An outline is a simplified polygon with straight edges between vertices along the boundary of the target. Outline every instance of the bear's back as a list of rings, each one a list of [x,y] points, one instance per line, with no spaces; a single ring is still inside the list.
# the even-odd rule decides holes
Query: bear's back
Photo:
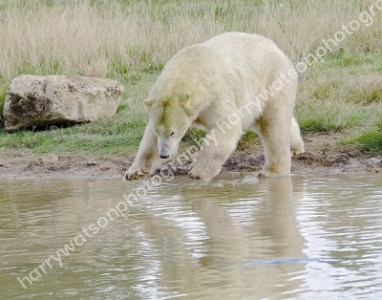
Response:
[[[273,41],[260,35],[235,32],[226,32],[202,43],[189,46],[181,50],[169,60],[150,92],[151,97],[170,98],[174,95],[184,95],[191,91],[195,95],[200,95],[200,98],[208,98],[201,96],[209,94],[209,98],[224,98],[229,95],[241,103],[245,99],[251,98],[272,84],[278,77],[281,72],[285,73],[294,67],[290,60],[277,46]]]

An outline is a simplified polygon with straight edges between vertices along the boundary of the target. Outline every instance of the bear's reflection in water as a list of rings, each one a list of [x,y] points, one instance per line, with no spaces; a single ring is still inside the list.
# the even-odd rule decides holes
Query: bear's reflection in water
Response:
[[[259,185],[253,184],[256,179],[252,177],[252,184],[235,185],[229,181],[222,183],[215,180],[215,184],[201,188],[179,186],[179,194],[183,201],[182,210],[159,214],[155,213],[145,217],[143,230],[151,244],[152,250],[159,255],[157,268],[160,275],[160,285],[177,295],[191,295],[196,298],[211,299],[259,299],[272,296],[272,299],[284,299],[283,293],[287,293],[288,297],[292,297],[302,283],[302,279],[296,279],[298,273],[305,270],[304,264],[292,263],[276,263],[279,259],[302,258],[304,241],[297,227],[295,210],[302,192],[293,192],[292,177],[263,179]],[[299,177],[294,178],[298,185]]]

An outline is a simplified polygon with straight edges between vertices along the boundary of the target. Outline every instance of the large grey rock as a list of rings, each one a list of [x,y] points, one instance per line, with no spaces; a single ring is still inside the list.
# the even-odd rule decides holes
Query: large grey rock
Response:
[[[88,122],[110,117],[114,115],[120,102],[120,98],[123,88],[118,82],[114,80],[91,77],[42,76],[22,75],[12,80],[5,99],[3,115],[5,120],[5,128],[9,131],[34,126],[64,123],[77,123]]]

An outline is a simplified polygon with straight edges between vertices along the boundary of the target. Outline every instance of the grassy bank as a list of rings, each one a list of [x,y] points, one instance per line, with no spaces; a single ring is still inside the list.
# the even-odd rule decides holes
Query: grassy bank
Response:
[[[367,22],[361,22],[359,18],[361,13],[375,3],[375,1],[309,0],[305,1],[289,0],[275,1],[249,0],[187,1],[165,0],[64,1],[60,0],[3,0],[0,5],[0,109],[9,81],[21,74],[49,75],[54,74],[100,76],[116,79],[124,85],[123,98],[117,113],[112,119],[66,128],[52,127],[45,131],[22,131],[12,134],[7,133],[0,126],[0,149],[31,149],[37,152],[93,152],[103,154],[114,154],[137,150],[147,119],[146,110],[142,102],[167,60],[185,46],[204,41],[217,34],[227,31],[257,32],[273,39],[295,63],[303,61],[327,40],[353,20],[358,20],[361,26],[330,51],[322,62],[317,64],[308,59],[308,70],[300,75],[300,85],[296,110],[296,116],[304,133],[334,131],[342,131],[353,137],[368,131],[375,132],[375,125],[381,121],[382,105],[382,38],[382,11],[375,9],[375,15]],[[253,135],[248,134],[243,139],[253,139]],[[200,136],[198,132],[192,132],[190,136]]]

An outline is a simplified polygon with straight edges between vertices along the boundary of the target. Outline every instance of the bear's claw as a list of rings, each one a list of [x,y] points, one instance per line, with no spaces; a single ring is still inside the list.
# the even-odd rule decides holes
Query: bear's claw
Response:
[[[201,178],[197,175],[193,175],[191,172],[191,170],[188,174],[189,179],[194,180],[194,179],[197,180]]]
[[[135,180],[148,175],[148,172],[143,171],[139,169],[138,170],[132,171],[128,170],[124,175],[123,177],[123,181],[130,181]]]

